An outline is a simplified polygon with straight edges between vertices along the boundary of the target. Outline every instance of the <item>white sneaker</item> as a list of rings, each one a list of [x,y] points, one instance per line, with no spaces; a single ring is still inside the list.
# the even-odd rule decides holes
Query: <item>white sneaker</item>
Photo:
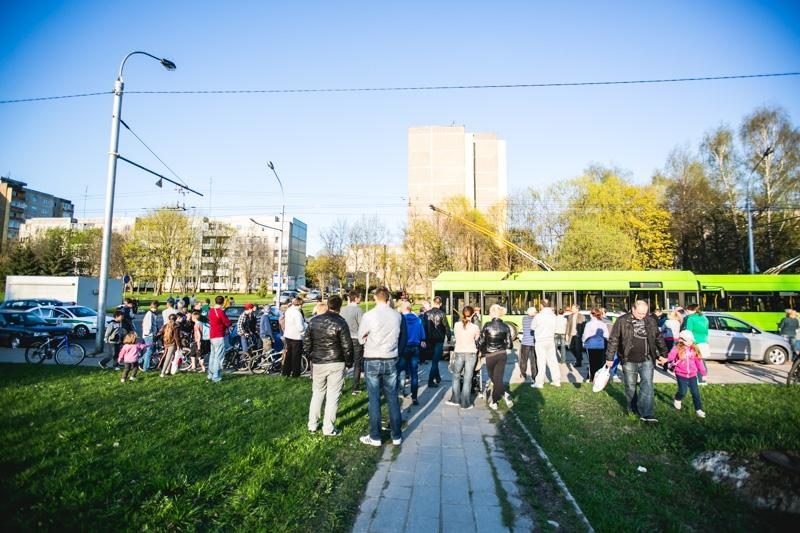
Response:
[[[489,407],[493,410],[498,410],[498,404],[493,402],[489,404]]]
[[[697,410],[696,413],[697,416],[701,418],[705,418],[706,417],[706,413],[702,410]]]
[[[121,383],[125,383],[125,379],[123,378],[121,379],[120,380]]]
[[[446,404],[450,406],[457,406],[461,405],[456,402],[454,402],[450,400],[446,401]]]
[[[555,387],[561,387],[561,383],[559,382],[551,382],[550,384]]]
[[[708,384],[709,383],[705,380],[701,381],[699,381],[698,384],[700,386],[707,386]]]
[[[537,389],[543,389],[544,387],[544,385],[542,384],[532,383],[531,386],[532,388]]]
[[[397,446],[401,445],[402,441],[402,438],[393,438],[392,440],[392,444],[395,446]]]
[[[380,447],[382,444],[380,440],[376,440],[372,439],[370,435],[366,435],[361,437],[359,439],[361,443],[375,447]]]
[[[682,406],[682,401],[680,400],[675,399],[673,402],[673,405],[676,410],[681,410]]]

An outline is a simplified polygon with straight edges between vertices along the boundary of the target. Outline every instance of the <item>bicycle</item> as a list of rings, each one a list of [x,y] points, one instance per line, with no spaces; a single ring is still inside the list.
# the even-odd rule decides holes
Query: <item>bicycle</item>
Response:
[[[60,365],[69,366],[79,365],[85,359],[85,350],[83,346],[79,344],[71,344],[68,335],[64,335],[58,341],[59,337],[49,337],[46,341],[42,342],[37,341],[33,343],[26,349],[25,356],[25,360],[30,364],[41,364],[46,359],[50,359],[55,358],[55,362]]]
[[[791,368],[788,373],[787,381],[787,385],[800,384],[800,356],[793,363]]]
[[[275,374],[280,373],[282,368],[283,352],[273,349],[266,352],[263,350],[255,351],[248,360],[248,369],[253,374]],[[301,375],[305,375],[309,372],[311,364],[305,354],[301,354]]]

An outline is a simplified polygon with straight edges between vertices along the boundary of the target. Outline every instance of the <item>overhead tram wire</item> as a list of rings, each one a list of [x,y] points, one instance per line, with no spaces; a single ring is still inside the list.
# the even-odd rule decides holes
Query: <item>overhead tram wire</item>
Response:
[[[138,136],[129,126],[124,120],[120,118],[120,123],[142,144],[165,168],[169,170],[171,174],[177,178],[183,185],[188,187],[188,184],[178,175]]]
[[[249,89],[191,90],[148,90],[126,91],[127,94],[209,95],[216,94],[232,95],[243,94],[327,93],[378,92],[400,92],[423,91],[506,89],[554,88],[569,87],[581,87],[627,85],[668,84],[694,82],[735,80],[800,76],[800,72],[783,72],[781,73],[769,73],[714,76],[704,76],[625,80],[554,82],[511,84],[475,84],[453,85],[418,86],[362,87],[338,88]],[[69,95],[24,98],[0,100],[0,104],[8,104],[77,98],[112,94],[112,91],[95,92]]]

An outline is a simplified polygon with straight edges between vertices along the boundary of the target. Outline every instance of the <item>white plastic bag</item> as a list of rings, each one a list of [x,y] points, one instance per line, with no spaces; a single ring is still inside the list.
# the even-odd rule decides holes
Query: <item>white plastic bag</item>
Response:
[[[593,392],[599,392],[603,390],[606,386],[610,378],[610,370],[606,365],[601,368],[594,374],[593,385]]]
[[[172,360],[171,365],[170,373],[173,375],[177,374],[182,363],[182,354],[180,354],[176,353]]]

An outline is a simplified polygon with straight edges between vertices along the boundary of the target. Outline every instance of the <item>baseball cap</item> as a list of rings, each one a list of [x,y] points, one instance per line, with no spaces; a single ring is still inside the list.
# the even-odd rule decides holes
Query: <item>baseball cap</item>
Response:
[[[684,330],[679,333],[679,338],[683,340],[688,344],[694,344],[695,341],[694,336],[692,332],[688,330]]]
[[[247,303],[245,304],[244,305],[244,309],[253,309],[254,307],[255,306],[251,303]]]

